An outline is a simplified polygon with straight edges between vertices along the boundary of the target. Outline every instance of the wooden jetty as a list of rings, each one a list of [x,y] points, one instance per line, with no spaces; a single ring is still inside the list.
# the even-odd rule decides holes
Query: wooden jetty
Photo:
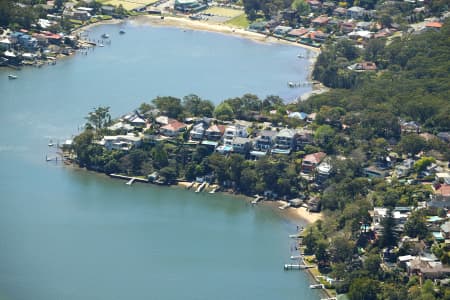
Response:
[[[284,266],[284,270],[301,270],[306,269],[311,267],[306,265],[300,264],[285,264]]]
[[[285,203],[279,207],[278,208],[282,210],[286,209],[286,208],[290,207],[291,204],[288,202],[286,203]]]
[[[293,88],[302,87],[306,87],[312,85],[312,82],[297,82],[289,81],[288,83],[288,87]]]
[[[312,289],[323,289],[325,288],[324,284],[315,284],[308,286]]]
[[[137,178],[132,178],[125,184],[130,185],[132,185],[136,179]]]
[[[255,195],[254,194],[255,198],[251,203],[252,204],[256,204],[260,201],[263,200],[264,197],[259,195]]]
[[[128,180],[127,185],[130,185],[136,181],[139,182],[147,183],[149,182],[148,179],[141,178],[137,177],[128,176],[117,174],[112,173],[107,175],[110,176],[110,177],[119,179]]]

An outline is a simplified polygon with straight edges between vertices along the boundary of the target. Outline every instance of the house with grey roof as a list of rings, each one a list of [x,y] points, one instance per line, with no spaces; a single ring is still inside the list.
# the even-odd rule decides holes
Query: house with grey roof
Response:
[[[296,130],[292,129],[284,128],[276,135],[274,143],[274,146],[271,152],[275,154],[290,154],[290,153],[295,146],[295,143],[297,134]]]

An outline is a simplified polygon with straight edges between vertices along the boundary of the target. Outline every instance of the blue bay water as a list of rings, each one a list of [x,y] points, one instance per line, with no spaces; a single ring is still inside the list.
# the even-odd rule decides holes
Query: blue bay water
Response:
[[[25,68],[20,71],[0,70],[0,204],[0,299],[282,299],[313,299],[318,297],[317,292],[308,288],[309,280],[303,272],[284,272],[282,268],[292,254],[293,242],[287,236],[295,230],[295,225],[287,221],[270,208],[262,206],[252,207],[246,201],[226,195],[197,194],[180,189],[137,184],[130,187],[101,175],[44,162],[46,155],[53,151],[46,146],[49,140],[60,141],[75,134],[85,115],[95,106],[110,105],[114,117],[127,112],[158,95],[182,96],[193,92],[216,103],[249,92],[259,95],[278,94],[289,100],[303,91],[286,88],[286,81],[302,81],[306,76],[306,61],[296,58],[306,50],[285,45],[263,44],[213,33],[128,24],[100,26],[90,29],[90,37],[97,40],[104,31],[111,35],[111,45],[89,51],[87,56],[76,55],[40,69]],[[7,73],[17,73],[19,80],[7,80]],[[127,34],[119,35],[119,28],[125,28]]]

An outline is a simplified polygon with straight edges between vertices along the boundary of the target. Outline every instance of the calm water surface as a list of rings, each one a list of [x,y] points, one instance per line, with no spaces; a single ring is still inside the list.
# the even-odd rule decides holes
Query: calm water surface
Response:
[[[189,191],[136,184],[131,187],[97,174],[76,170],[45,162],[45,155],[52,151],[47,147],[48,139],[61,140],[76,132],[84,117],[94,106],[111,105],[113,115],[127,112],[158,95],[182,96],[194,92],[217,103],[227,97],[239,96],[246,92],[255,93],[262,97],[268,94],[279,94],[288,99],[301,91],[286,88],[286,81],[305,79],[306,62],[296,58],[304,50],[282,45],[265,45],[242,39],[204,32],[184,31],[173,28],[155,28],[129,24],[96,27],[91,30],[90,37],[98,39],[103,32],[110,33],[112,44],[89,52],[87,56],[79,55],[40,69],[27,68],[17,72],[19,80],[8,80],[6,76],[12,70],[0,70],[0,299],[216,299],[318,299],[316,291],[310,290],[307,276],[301,272],[283,272],[282,267],[292,253],[293,242],[287,237],[296,228],[267,207],[251,207],[247,202],[225,195],[196,194]],[[128,33],[119,37],[118,31],[123,25]]]

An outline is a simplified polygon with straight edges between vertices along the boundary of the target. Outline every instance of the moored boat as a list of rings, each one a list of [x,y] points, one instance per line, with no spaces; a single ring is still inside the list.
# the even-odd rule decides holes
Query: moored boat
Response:
[[[104,38],[109,38],[109,35],[105,33],[104,34],[103,33],[101,37]]]
[[[11,74],[9,74],[8,77],[10,79],[17,79],[18,77],[18,76]]]

